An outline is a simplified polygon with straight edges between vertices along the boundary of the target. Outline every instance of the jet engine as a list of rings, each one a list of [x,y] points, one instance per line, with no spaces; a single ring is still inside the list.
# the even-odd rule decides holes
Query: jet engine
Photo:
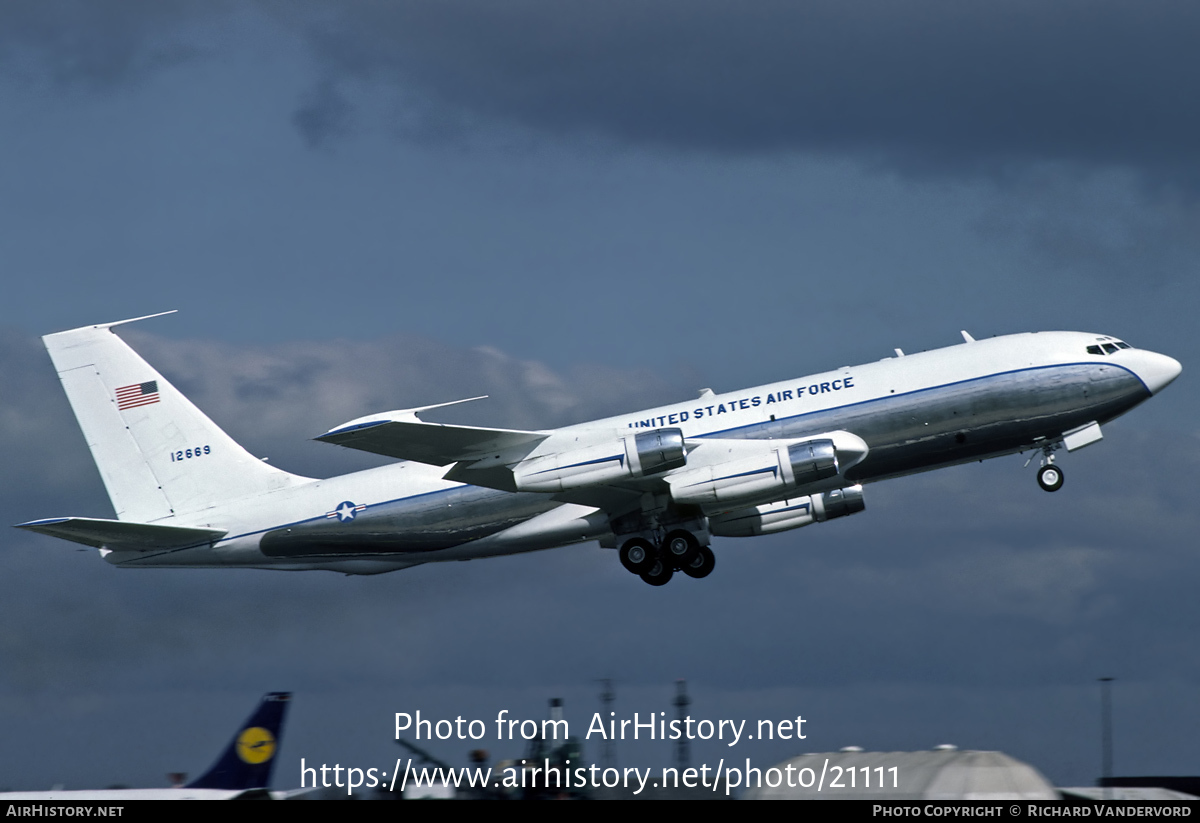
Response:
[[[818,494],[754,507],[736,510],[709,518],[709,528],[712,535],[734,537],[746,537],[781,532],[863,511],[865,504],[861,484]]]
[[[686,465],[686,453],[682,431],[677,428],[665,428],[637,433],[606,444],[595,445],[524,460],[512,469],[517,491],[555,492],[632,478],[656,475]]]
[[[704,465],[678,472],[666,478],[673,500],[680,504],[698,505],[706,508],[775,500],[786,495],[790,490],[803,489],[835,478],[862,459],[868,451],[866,443],[852,433],[838,431],[822,437],[788,444],[769,441],[718,442],[702,448],[711,448]],[[826,487],[843,484],[835,480]]]

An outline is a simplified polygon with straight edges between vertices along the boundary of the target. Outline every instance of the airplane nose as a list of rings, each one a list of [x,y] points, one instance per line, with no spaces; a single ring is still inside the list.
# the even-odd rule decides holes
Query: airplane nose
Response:
[[[1152,352],[1142,352],[1135,370],[1152,394],[1156,394],[1177,378],[1182,370],[1182,365],[1176,360],[1168,356]]]

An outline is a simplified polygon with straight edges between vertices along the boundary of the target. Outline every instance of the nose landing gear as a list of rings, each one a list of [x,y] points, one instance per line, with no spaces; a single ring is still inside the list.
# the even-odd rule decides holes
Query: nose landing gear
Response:
[[[1062,443],[1051,443],[1040,448],[1042,453],[1041,466],[1037,473],[1037,482],[1044,491],[1053,492],[1061,488],[1064,481],[1064,474],[1061,468],[1054,464],[1054,452],[1061,447]],[[1026,464],[1032,461],[1032,456]]]

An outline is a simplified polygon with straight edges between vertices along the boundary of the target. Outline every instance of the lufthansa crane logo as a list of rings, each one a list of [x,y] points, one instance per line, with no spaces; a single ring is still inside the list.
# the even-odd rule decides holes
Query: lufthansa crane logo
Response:
[[[243,730],[237,740],[237,752],[240,759],[249,764],[260,764],[272,758],[276,748],[276,740],[270,731],[262,727],[254,726]]]

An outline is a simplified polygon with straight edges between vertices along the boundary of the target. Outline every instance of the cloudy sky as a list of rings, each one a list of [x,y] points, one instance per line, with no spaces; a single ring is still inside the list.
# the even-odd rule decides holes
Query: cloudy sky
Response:
[[[391,768],[391,712],[420,710],[428,717],[544,716],[546,699],[561,695],[580,732],[599,705],[597,678],[615,679],[619,715],[668,710],[675,678],[687,678],[700,718],[807,718],[807,741],[742,743],[737,751],[764,766],[802,751],[919,749],[942,743],[1003,751],[1034,764],[1057,784],[1090,784],[1100,770],[1098,676],[1113,676],[1117,773],[1200,774],[1197,555],[1196,313],[1200,226],[1199,10],[1193,3],[723,2],[247,2],[19,0],[0,6],[0,386],[0,508],[9,523],[56,515],[113,516],[38,336],[48,332],[173,308],[180,313],[131,328],[124,336],[250,450],[298,473],[330,475],[375,464],[310,438],[359,414],[488,393],[493,398],[442,418],[483,425],[548,427],[858,362],[955,343],[963,327],[977,337],[1041,329],[1097,330],[1180,359],[1185,375],[1160,397],[1106,428],[1104,443],[1065,458],[1066,487],[1047,496],[1018,456],[871,486],[863,515],[770,538],[718,541],[716,573],[652,590],[595,545],[358,579],[323,573],[118,570],[64,542],[11,530],[0,549],[0,789],[162,784],[167,770],[201,771],[265,690],[297,693],[275,784],[297,785],[299,760]],[[624,765],[666,765],[671,750],[663,743],[617,748]],[[435,743],[429,748],[457,764],[474,744]],[[495,757],[520,756],[520,744],[489,742]],[[727,754],[701,745],[694,760]]]

